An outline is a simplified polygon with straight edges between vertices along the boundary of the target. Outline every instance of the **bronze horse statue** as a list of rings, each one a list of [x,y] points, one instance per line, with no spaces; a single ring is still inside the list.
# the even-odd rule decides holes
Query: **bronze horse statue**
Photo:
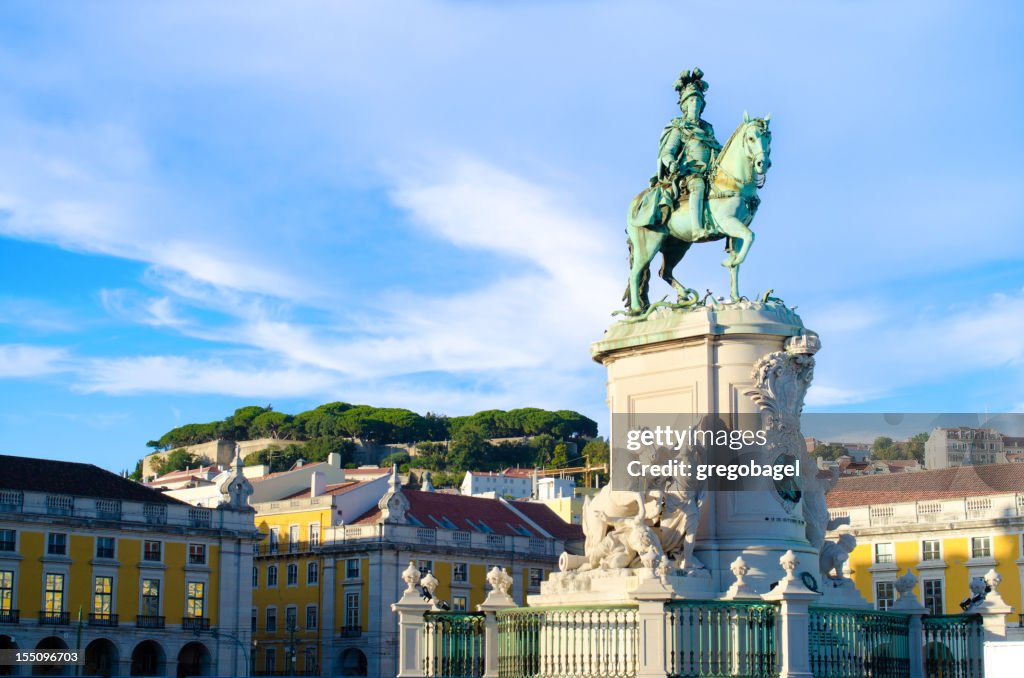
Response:
[[[744,113],[744,120],[726,142],[708,173],[709,192],[706,203],[705,228],[692,222],[687,195],[680,195],[677,206],[659,226],[637,224],[635,217],[644,198],[653,188],[641,192],[630,204],[627,228],[630,259],[629,283],[624,298],[629,316],[644,316],[652,308],[648,296],[650,277],[649,266],[657,253],[661,252],[663,260],[659,275],[676,290],[678,297],[675,308],[695,305],[700,298],[696,290],[684,286],[673,275],[674,268],[682,259],[692,244],[727,239],[726,250],[729,254],[721,264],[730,269],[730,292],[732,300],[739,300],[738,269],[745,259],[755,236],[749,227],[759,204],[757,189],[763,186],[765,175],[770,166],[770,144],[769,117],[750,119]]]

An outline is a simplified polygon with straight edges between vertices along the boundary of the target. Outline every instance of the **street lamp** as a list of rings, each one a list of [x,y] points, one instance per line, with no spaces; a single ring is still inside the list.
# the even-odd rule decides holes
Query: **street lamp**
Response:
[[[298,629],[295,621],[289,621],[285,629],[289,632],[289,660],[291,671],[291,675],[296,675],[297,654],[295,634]]]
[[[216,628],[212,628],[210,631],[212,637],[218,639],[222,636],[234,641],[239,647],[245,663],[245,676],[251,676],[249,654],[246,650],[245,643],[237,636],[228,632],[222,631]],[[199,635],[198,630],[195,635]]]

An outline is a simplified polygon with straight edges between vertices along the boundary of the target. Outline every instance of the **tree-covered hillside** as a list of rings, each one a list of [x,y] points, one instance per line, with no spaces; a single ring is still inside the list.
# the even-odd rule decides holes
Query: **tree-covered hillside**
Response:
[[[271,438],[287,441],[307,441],[327,437],[358,438],[368,443],[385,444],[449,440],[462,429],[468,427],[475,429],[485,438],[508,438],[548,434],[558,438],[591,438],[597,436],[597,423],[585,416],[570,410],[548,411],[537,408],[524,408],[507,411],[497,410],[482,411],[470,416],[452,417],[430,413],[423,415],[401,408],[382,408],[338,402],[334,402],[294,415],[276,411],[269,407],[249,406],[240,408],[224,420],[202,424],[187,424],[173,429],[146,444],[158,452],[220,439],[245,440]]]
[[[335,402],[293,415],[276,411],[269,407],[249,406],[240,408],[224,420],[202,424],[185,424],[146,444],[157,451],[176,450],[157,470],[165,473],[197,462],[191,455],[178,453],[179,448],[220,439],[245,440],[272,438],[281,442],[274,447],[248,456],[245,463],[269,463],[274,471],[287,467],[300,457],[308,461],[321,461],[331,452],[341,453],[344,462],[350,462],[355,450],[354,439],[373,444],[414,444],[419,454],[414,463],[406,454],[393,455],[386,461],[458,475],[467,470],[495,470],[510,466],[560,467],[582,463],[584,455],[579,452],[570,459],[566,441],[579,441],[578,450],[582,451],[589,440],[597,437],[597,423],[581,414],[570,410],[549,411],[537,408],[482,411],[469,416],[449,417],[428,412],[425,416],[403,408],[384,408]],[[602,440],[587,446],[587,457],[596,463],[606,460],[607,446]]]

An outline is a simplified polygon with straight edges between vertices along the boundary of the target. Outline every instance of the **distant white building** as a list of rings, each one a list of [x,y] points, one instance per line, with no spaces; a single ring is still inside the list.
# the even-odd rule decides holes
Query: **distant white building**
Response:
[[[555,499],[572,498],[575,493],[575,480],[571,478],[562,478],[548,477],[537,480],[536,499],[541,501]]]
[[[472,496],[510,497],[516,499],[534,497],[536,479],[534,469],[507,469],[500,472],[480,472],[468,471],[459,487],[462,495]]]
[[[997,430],[986,428],[954,427],[956,428],[937,428],[932,431],[925,445],[925,467],[930,470],[959,466],[997,464],[1006,463],[1007,459],[1004,450],[1003,437]]]

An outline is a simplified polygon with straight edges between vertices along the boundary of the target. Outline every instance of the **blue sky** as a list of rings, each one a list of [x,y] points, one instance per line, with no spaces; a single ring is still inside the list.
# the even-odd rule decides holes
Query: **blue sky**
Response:
[[[1019,41],[1022,9],[1015,2],[738,2],[721,11],[709,2],[546,2],[116,3],[4,3],[0,13],[0,244],[0,449],[7,453],[93,461],[113,469],[132,467],[148,440],[183,422],[219,420],[241,405],[261,404],[293,413],[333,399],[459,414],[491,407],[573,407],[605,423],[604,370],[589,360],[588,344],[600,337],[625,283],[624,212],[653,171],[660,129],[677,112],[672,85],[680,69],[701,65],[710,84],[706,115],[723,141],[747,111],[772,114],[773,161],[754,228],[759,237],[740,276],[745,294],[774,288],[823,339],[809,408],[820,411],[1007,411],[1024,409],[1024,257],[1019,200],[1024,182],[1024,52]],[[728,290],[718,246],[694,249],[677,271],[692,288]]]

